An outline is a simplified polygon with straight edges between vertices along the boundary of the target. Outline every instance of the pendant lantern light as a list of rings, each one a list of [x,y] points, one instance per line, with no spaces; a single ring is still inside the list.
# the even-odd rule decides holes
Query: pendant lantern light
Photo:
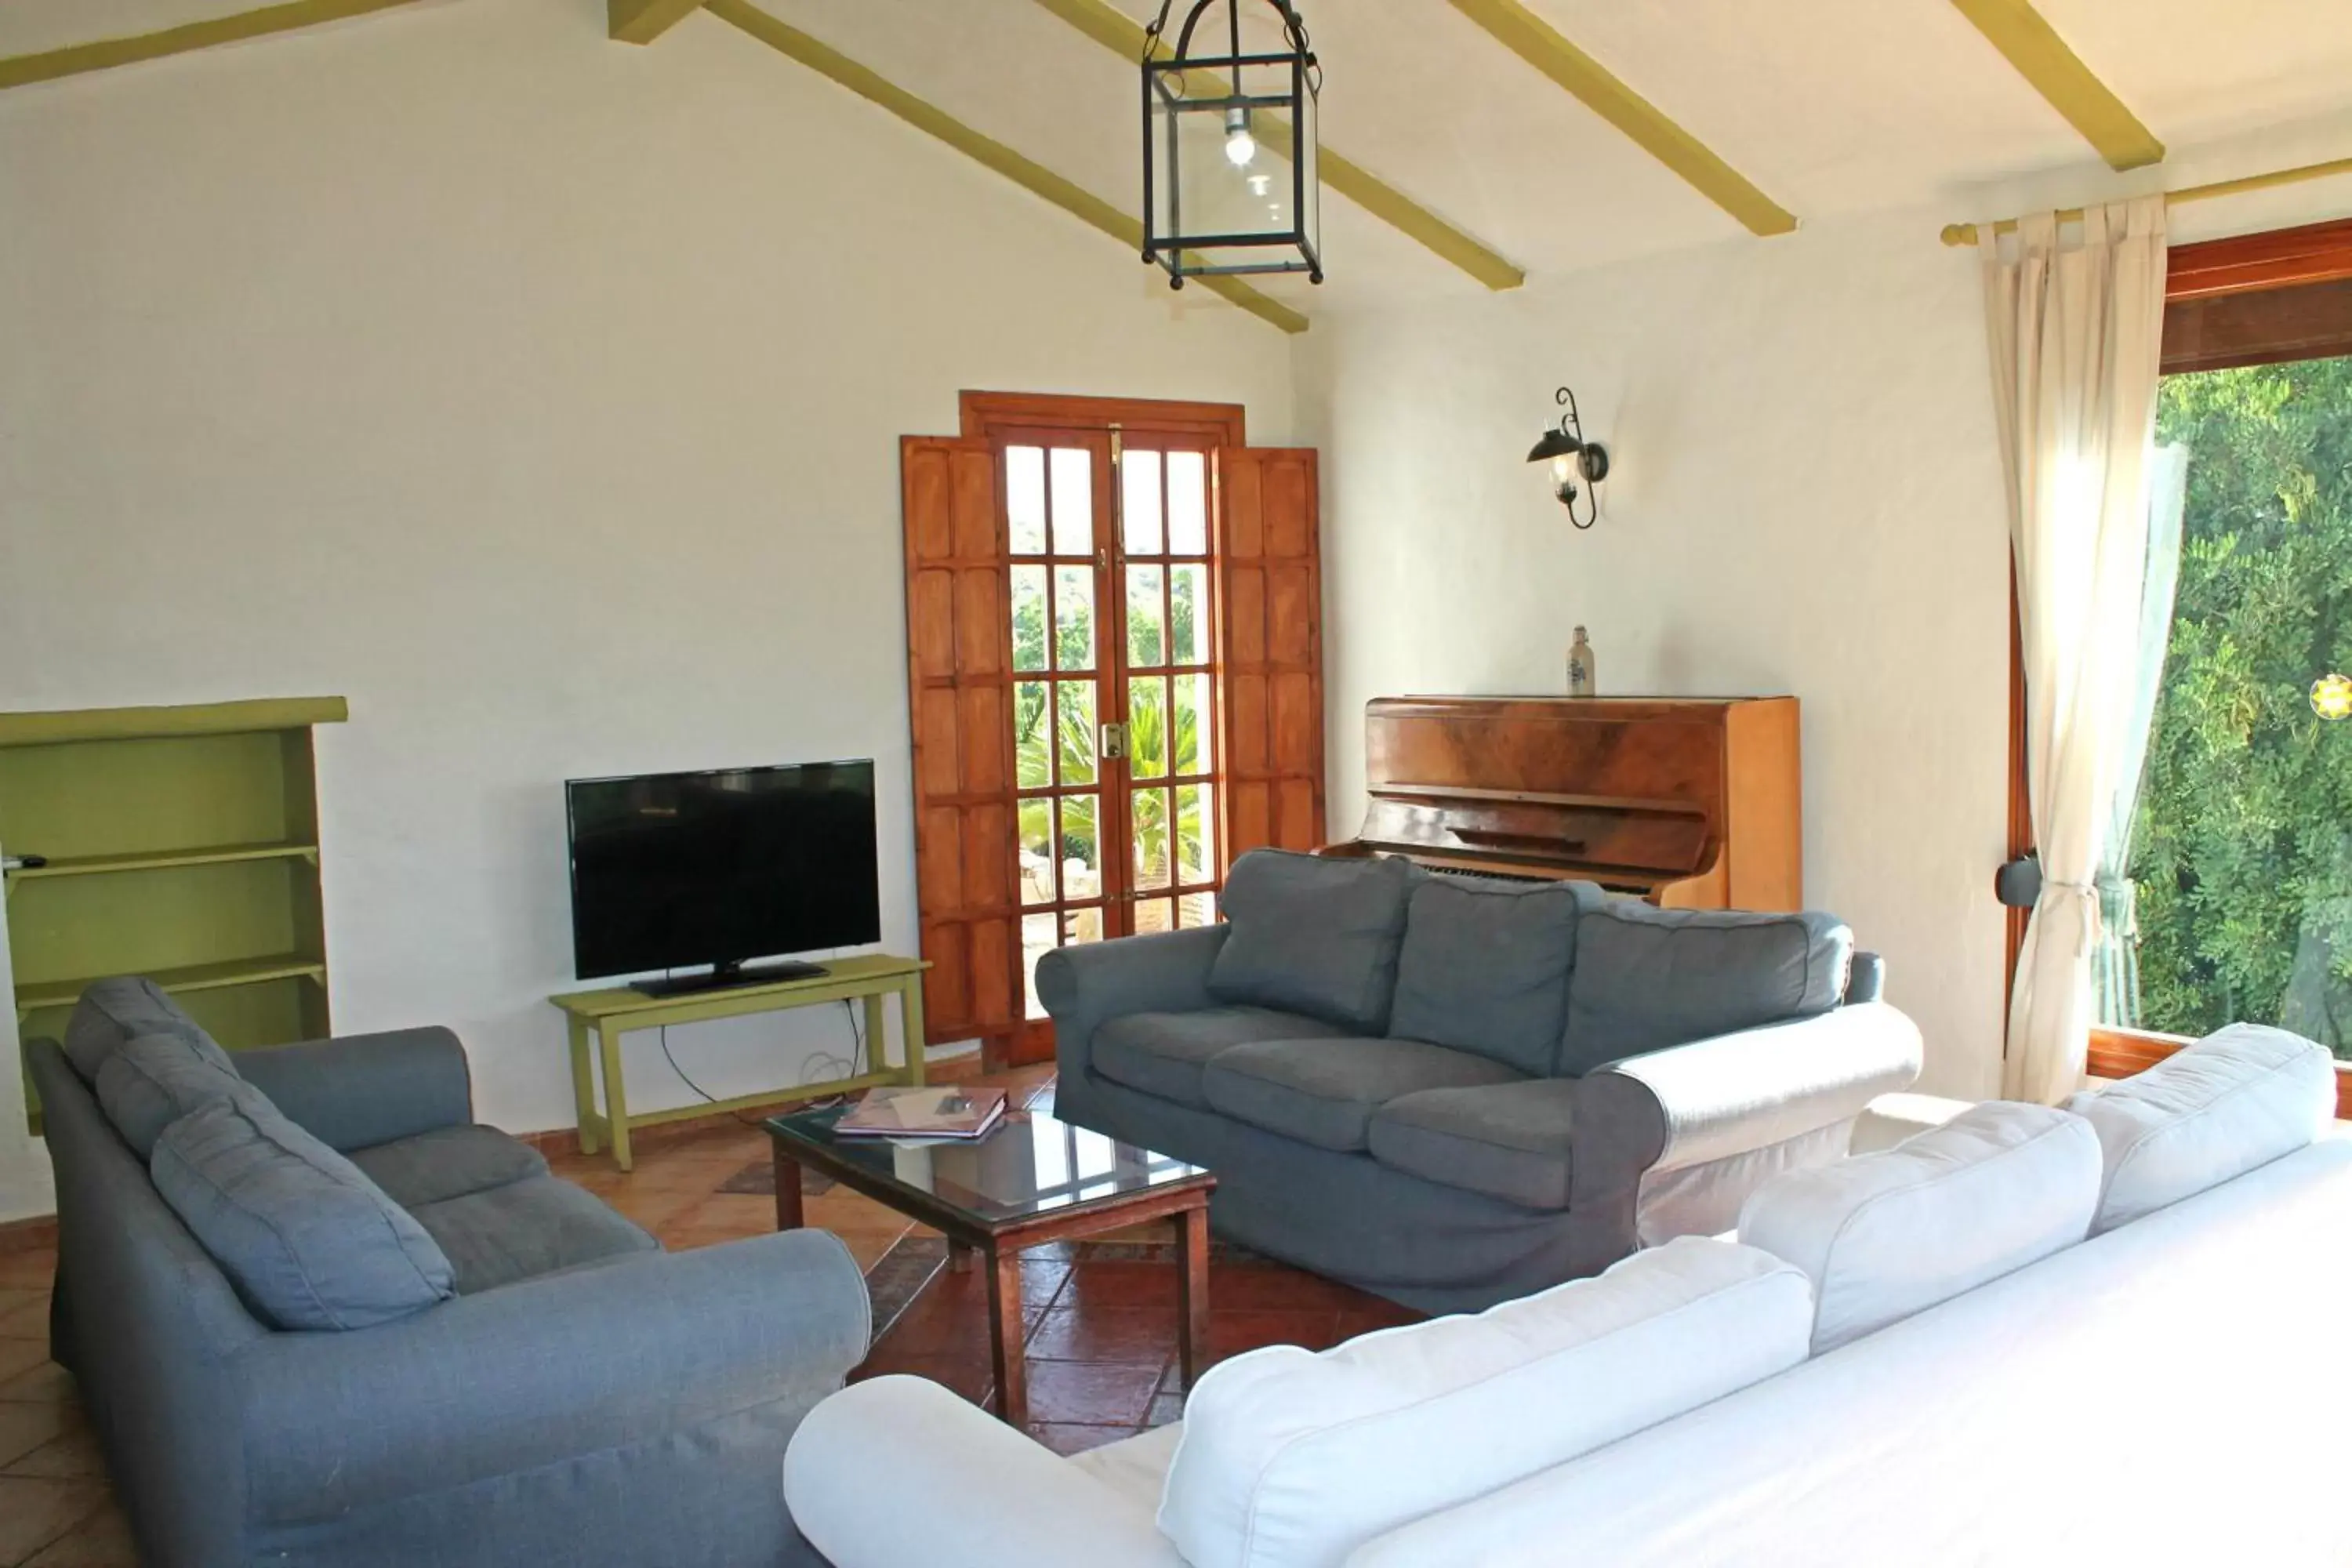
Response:
[[[1321,74],[1302,18],[1289,0],[1194,0],[1168,51],[1161,45],[1175,0],[1165,0],[1148,30],[1142,61],[1144,259],[1165,268],[1175,289],[1188,277],[1304,271],[1313,283],[1321,283],[1316,113]],[[1262,5],[1275,13],[1282,47],[1244,53],[1241,15]]]

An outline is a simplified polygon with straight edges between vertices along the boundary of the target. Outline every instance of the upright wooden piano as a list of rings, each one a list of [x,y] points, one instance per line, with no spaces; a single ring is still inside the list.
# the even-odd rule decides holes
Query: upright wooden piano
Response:
[[[1716,700],[1400,696],[1372,700],[1366,717],[1368,810],[1358,836],[1322,849],[1333,856],[1401,855],[1434,868],[1535,879],[1586,879],[1667,908],[1793,910],[1803,906],[1799,700],[1790,697]]]

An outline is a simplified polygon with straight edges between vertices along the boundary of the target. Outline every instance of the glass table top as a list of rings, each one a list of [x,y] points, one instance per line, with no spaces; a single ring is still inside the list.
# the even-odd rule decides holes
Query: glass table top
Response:
[[[833,1128],[849,1107],[838,1106],[770,1118],[763,1123],[783,1155],[830,1172],[844,1166],[918,1200],[944,1205],[982,1225],[1002,1225],[1209,1179],[1207,1170],[1066,1122],[1042,1110],[1007,1110],[1005,1121],[979,1141],[903,1143],[882,1138],[835,1138]]]

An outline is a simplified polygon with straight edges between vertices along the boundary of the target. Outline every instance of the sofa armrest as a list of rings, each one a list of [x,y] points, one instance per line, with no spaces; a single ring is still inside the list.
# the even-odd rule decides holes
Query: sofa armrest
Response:
[[[1107,1019],[1135,1013],[1196,1010],[1215,1005],[1207,988],[1209,973],[1231,928],[1221,924],[1054,949],[1040,958],[1036,972],[1037,994],[1055,1023],[1058,1066],[1064,1076],[1076,1077],[1087,1068],[1093,1033]]]
[[[1919,1029],[1905,1014],[1882,1001],[1841,1007],[1821,1015],[1701,1040],[1605,1064],[1579,1080],[1577,1125],[1625,1119],[1651,1123],[1659,1151],[1650,1168],[1662,1171],[1691,1166],[1770,1145],[1855,1116],[1877,1095],[1907,1088],[1920,1072],[1924,1050]]]
[[[444,1027],[431,1026],[337,1037],[261,1050],[238,1051],[233,1058],[239,1074],[291,1121],[335,1150],[346,1152],[471,1121],[470,1076],[465,1050],[455,1034]]]
[[[905,1568],[913,1564],[954,1564],[961,1568],[1184,1568],[1184,1561],[1158,1529],[1151,1512],[1041,1445],[935,1384],[910,1376],[885,1376],[856,1384],[826,1399],[800,1425],[788,1446],[782,1471],[785,1501],[801,1533],[837,1568]]]
[[[267,1512],[275,1500],[298,1500],[301,1518],[331,1518],[397,1498],[440,1491],[656,1438],[779,1401],[806,1406],[837,1387],[867,1351],[871,1317],[863,1277],[844,1244],[829,1232],[797,1229],[677,1254],[650,1253],[457,1298],[392,1324],[348,1332],[276,1334],[244,1358],[247,1470],[257,1508]]]
[[[1868,951],[1858,951],[1853,954],[1847,985],[1842,1001],[1848,1005],[1879,1002],[1883,999],[1885,964],[1881,954]]]

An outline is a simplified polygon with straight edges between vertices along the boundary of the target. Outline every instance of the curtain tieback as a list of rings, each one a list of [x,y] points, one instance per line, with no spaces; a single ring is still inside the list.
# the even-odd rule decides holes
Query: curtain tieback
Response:
[[[2042,896],[2044,903],[2062,897],[2074,900],[2079,907],[2080,918],[2076,952],[2078,956],[2087,956],[2096,947],[2104,928],[2102,889],[2097,882],[2082,882],[2044,879]]]

